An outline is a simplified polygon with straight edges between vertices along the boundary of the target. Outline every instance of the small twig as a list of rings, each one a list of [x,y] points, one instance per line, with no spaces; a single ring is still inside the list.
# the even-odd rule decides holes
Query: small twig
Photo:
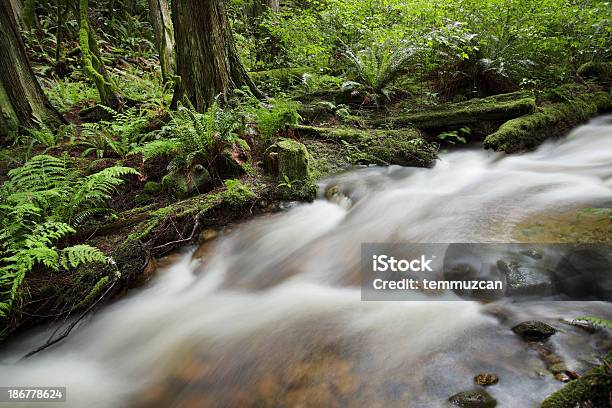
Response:
[[[154,247],[153,250],[156,250],[164,248],[168,246],[190,241],[194,238],[196,232],[200,224],[199,215],[195,217],[195,222],[191,233],[189,237],[187,238],[177,240],[163,244],[159,246]]]

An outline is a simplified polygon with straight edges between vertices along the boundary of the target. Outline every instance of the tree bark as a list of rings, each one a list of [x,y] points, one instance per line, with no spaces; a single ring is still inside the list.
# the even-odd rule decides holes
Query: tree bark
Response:
[[[107,73],[102,61],[98,44],[94,34],[89,25],[88,10],[88,0],[79,0],[79,40],[81,52],[83,68],[86,74],[94,83],[98,91],[101,103],[115,110],[120,110],[122,103],[122,99],[113,83]]]
[[[150,19],[155,33],[156,45],[158,50],[162,75],[164,82],[171,80],[174,74],[175,59],[174,56],[174,32],[168,2],[168,0],[148,0]]]
[[[220,95],[225,101],[234,89],[246,86],[258,97],[263,96],[249,77],[239,58],[222,0],[174,0],[172,4],[173,19],[176,44],[177,48],[177,72],[180,77],[176,82],[172,106],[186,96],[197,111],[204,112],[215,98]]]
[[[7,137],[14,134],[21,128],[35,127],[39,124],[44,124],[53,127],[62,123],[63,119],[57,111],[53,108],[44,94],[31,68],[27,59],[24,46],[19,33],[10,0],[0,0],[0,62],[0,112],[0,144],[6,141]]]
[[[23,2],[20,0],[10,0],[11,9],[12,9],[15,20],[15,21],[19,22],[21,18],[23,10]]]

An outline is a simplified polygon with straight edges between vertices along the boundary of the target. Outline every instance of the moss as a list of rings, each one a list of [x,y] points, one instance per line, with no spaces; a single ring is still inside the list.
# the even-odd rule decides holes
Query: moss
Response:
[[[159,183],[151,181],[149,181],[145,183],[144,188],[144,193],[151,195],[156,195],[158,194],[162,191],[162,187]]]
[[[269,169],[278,176],[278,179],[282,181],[301,181],[310,179],[309,158],[309,154],[305,145],[293,139],[282,139],[267,149],[266,153],[269,163]]]
[[[606,406],[609,401],[609,390],[612,389],[612,374],[609,367],[612,363],[612,356],[608,356],[605,360],[603,364],[591,370],[578,379],[569,382],[562,388],[548,397],[541,403],[540,408],[571,408],[577,406]]]
[[[612,77],[612,62],[595,62],[591,61],[584,64],[579,67],[577,71],[578,75],[586,79],[592,79],[602,84],[609,84]]]
[[[282,139],[268,148],[265,154],[266,165],[268,172],[276,176],[279,182],[278,186],[281,199],[292,200],[301,200],[310,201],[316,197],[316,188],[311,170],[311,155],[305,145],[298,141],[291,139]]]
[[[251,189],[248,185],[244,184],[238,180],[226,180],[225,182],[226,190],[222,194],[222,198],[230,205],[236,207],[240,207],[246,203],[251,201],[257,197],[255,193]]]
[[[304,135],[317,137],[326,140],[341,143],[348,161],[353,164],[365,164],[388,165],[393,164],[407,166],[428,167],[432,166],[436,158],[437,148],[423,139],[421,134],[417,129],[407,128],[396,130],[382,130],[378,129],[362,130],[351,128],[321,128],[309,126],[299,126],[295,129]]]
[[[482,121],[496,121],[512,119],[535,111],[536,105],[534,94],[527,92],[514,92],[514,93],[498,95],[480,99],[473,99],[462,103],[439,105],[432,109],[410,112],[393,117],[373,120],[372,124],[377,127],[386,127],[399,128],[409,126],[413,126],[420,129],[441,129],[463,125],[476,124]]]
[[[19,121],[6,91],[0,82],[0,144],[3,144],[6,137],[11,139],[16,137],[19,125]]]
[[[210,190],[212,183],[212,179],[210,174],[207,169],[200,165],[196,165],[193,169],[172,171],[162,178],[162,185],[165,191],[177,198],[182,199],[192,196],[197,193],[202,193]]]
[[[85,297],[85,298],[72,308],[72,310],[77,310],[84,307],[89,305],[93,300],[110,281],[110,278],[107,276],[103,276],[105,277],[100,278],[90,291]]]
[[[537,112],[507,121],[497,131],[486,137],[483,144],[486,148],[509,153],[531,149],[537,146],[548,137],[567,129],[595,115],[598,111],[612,108],[612,99],[610,94],[605,92],[598,92],[577,97],[567,102],[550,104],[540,107]]]

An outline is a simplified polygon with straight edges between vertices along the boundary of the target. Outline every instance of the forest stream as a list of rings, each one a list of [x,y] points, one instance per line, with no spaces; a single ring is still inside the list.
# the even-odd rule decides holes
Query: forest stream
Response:
[[[511,156],[468,148],[442,153],[434,168],[362,167],[322,180],[318,200],[308,204],[289,205],[281,213],[261,216],[224,232],[200,248],[187,248],[164,262],[153,281],[81,322],[65,341],[26,360],[20,358],[46,341],[53,329],[34,331],[13,339],[3,350],[0,384],[67,386],[68,401],[47,406],[92,407],[209,407],[280,406],[443,407],[451,395],[474,388],[473,375],[491,372],[499,376],[499,383],[486,389],[500,407],[534,407],[563,384],[550,373],[539,352],[510,330],[515,323],[533,319],[563,328],[546,343],[571,371],[582,373],[597,363],[597,352],[611,346],[608,331],[591,334],[577,327],[560,325],[559,319],[590,315],[612,320],[610,303],[545,301],[515,303],[508,299],[487,304],[473,301],[434,301],[418,292],[413,302],[360,302],[358,261],[361,242],[575,242],[577,233],[585,242],[611,235],[578,222],[566,236],[563,228],[547,231],[546,217],[561,218],[582,208],[604,206],[612,203],[612,116],[595,118],[562,139],[547,142],[531,153]]]

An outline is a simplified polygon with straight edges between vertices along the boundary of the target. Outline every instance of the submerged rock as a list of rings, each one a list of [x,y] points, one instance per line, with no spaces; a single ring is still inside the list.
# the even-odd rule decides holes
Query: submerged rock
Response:
[[[557,331],[556,329],[542,322],[536,321],[526,321],[521,323],[520,323],[512,328],[513,332],[520,336],[527,341],[539,341],[544,340],[555,334]]]
[[[520,296],[537,295],[541,296],[550,295],[552,291],[552,279],[544,269],[533,266],[527,266],[516,261],[508,262],[501,260],[497,262],[497,266],[501,272],[506,276],[506,294],[512,296]]]
[[[458,393],[450,397],[449,400],[450,403],[459,407],[466,408],[492,408],[497,405],[497,401],[486,392],[484,391],[478,390],[476,391],[467,391]]]
[[[485,386],[493,385],[498,383],[499,382],[499,378],[497,375],[489,373],[482,373],[475,376],[474,379],[475,384]]]

